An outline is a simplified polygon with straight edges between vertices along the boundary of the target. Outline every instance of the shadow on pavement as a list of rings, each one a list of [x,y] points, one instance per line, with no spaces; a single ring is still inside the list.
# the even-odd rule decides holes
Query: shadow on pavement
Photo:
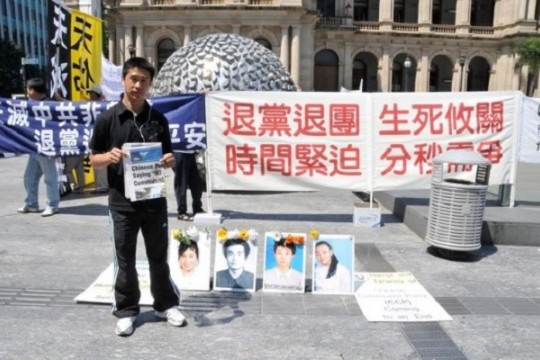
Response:
[[[426,252],[436,257],[443,259],[460,262],[477,262],[485,258],[494,254],[498,251],[497,247],[493,246],[484,246],[479,249],[475,251],[454,251],[440,248],[433,246],[428,246]]]

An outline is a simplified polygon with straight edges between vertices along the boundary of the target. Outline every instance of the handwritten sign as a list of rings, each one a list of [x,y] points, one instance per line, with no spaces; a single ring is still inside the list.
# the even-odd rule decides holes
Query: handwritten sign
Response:
[[[411,273],[405,272],[398,272],[396,273],[356,273],[356,283],[360,285],[355,292],[355,296],[360,307],[364,315],[368,321],[377,322],[420,322],[453,320],[446,312],[414,277]]]

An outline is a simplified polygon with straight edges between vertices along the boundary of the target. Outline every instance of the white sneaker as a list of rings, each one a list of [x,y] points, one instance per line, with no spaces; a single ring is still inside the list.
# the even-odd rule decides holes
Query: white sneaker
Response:
[[[185,317],[180,311],[177,307],[171,307],[163,312],[155,311],[155,315],[159,318],[168,320],[166,321],[170,324],[177,327],[181,327],[187,325],[187,321]]]
[[[42,217],[46,217],[51,216],[59,212],[57,208],[53,208],[49,206],[47,206],[44,211],[43,211],[41,215]]]
[[[18,213],[35,213],[39,212],[39,208],[35,206],[30,206],[32,205],[25,204],[25,205],[18,209],[17,210]]]
[[[115,331],[116,335],[121,336],[130,336],[134,331],[134,326],[133,326],[136,319],[135,315],[130,317],[127,317],[121,318],[117,321]]]

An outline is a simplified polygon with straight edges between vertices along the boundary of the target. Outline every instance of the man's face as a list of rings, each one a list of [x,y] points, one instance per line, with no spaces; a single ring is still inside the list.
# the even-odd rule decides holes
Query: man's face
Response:
[[[151,86],[151,82],[150,73],[147,71],[137,67],[134,67],[129,70],[125,76],[122,81],[124,90],[124,95],[127,96],[130,101],[135,102],[139,102],[144,100]]]
[[[245,261],[245,251],[243,246],[239,244],[235,244],[237,245],[232,245],[227,248],[226,253],[226,259],[228,266],[232,270],[238,270],[243,269]]]
[[[275,256],[276,262],[280,268],[283,267],[290,267],[291,262],[293,256],[292,251],[290,248],[282,246],[278,246],[276,249]]]
[[[91,91],[89,92],[88,93],[89,98],[91,101],[95,101],[100,100],[100,95],[95,92]]]
[[[26,89],[26,96],[31,100],[39,100],[38,97],[39,94],[33,89],[32,89],[28,87]]]

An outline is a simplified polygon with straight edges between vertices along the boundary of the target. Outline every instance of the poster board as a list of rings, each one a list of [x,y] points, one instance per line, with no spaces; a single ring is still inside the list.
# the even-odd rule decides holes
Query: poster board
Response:
[[[264,258],[263,291],[268,292],[299,293],[303,293],[305,289],[305,283],[306,255],[305,246],[306,234],[300,233],[266,232],[264,239],[265,246]]]
[[[320,234],[314,243],[312,248],[313,254],[313,294],[353,294],[354,281],[353,277],[354,271],[354,236],[350,235],[338,235]]]
[[[80,294],[75,297],[74,301],[79,303],[95,303],[112,304],[114,300],[114,290],[113,286],[114,276],[114,265],[112,262],[97,278],[91,285]],[[150,292],[150,283],[149,266],[147,261],[136,261],[136,268],[138,275],[138,279],[141,296],[139,303],[141,305],[153,305],[153,298]]]
[[[427,291],[415,278],[413,274],[408,272],[388,272],[384,273],[356,273],[357,283],[361,284],[355,292],[355,296],[362,311],[367,320],[371,322],[414,322],[443,321],[452,320],[451,316],[443,309]]]
[[[169,245],[169,256],[168,261],[170,269],[171,277],[178,289],[183,290],[191,290],[210,291],[210,285],[211,246],[211,240],[209,234],[204,231],[198,231],[198,237],[194,244],[187,245],[183,245],[178,241],[174,239],[171,231],[171,237]]]
[[[246,238],[242,239],[239,230],[228,231],[222,228],[216,234],[214,272],[214,290],[242,292],[254,292],[256,283],[256,274],[258,251],[257,242]],[[220,232],[223,233],[220,237]]]

